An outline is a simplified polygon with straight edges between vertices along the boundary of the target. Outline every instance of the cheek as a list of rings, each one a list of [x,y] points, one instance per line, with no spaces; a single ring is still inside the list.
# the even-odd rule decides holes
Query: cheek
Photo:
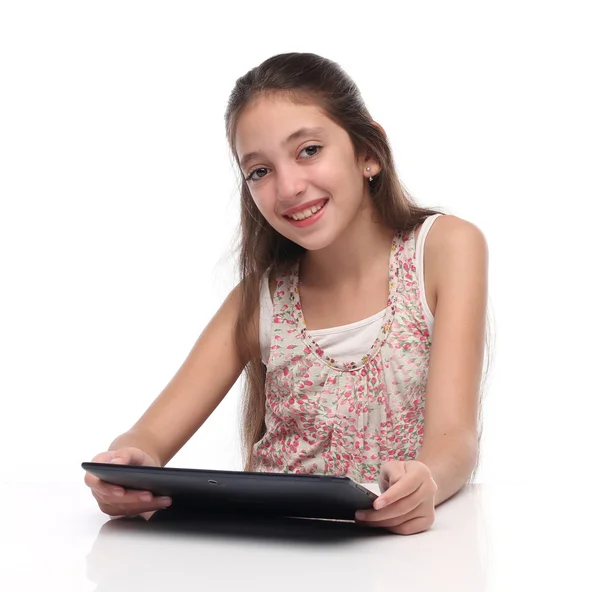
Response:
[[[320,172],[320,176],[330,187],[334,192],[336,188],[342,189],[345,195],[357,188],[360,193],[360,180],[355,169],[347,161],[344,157],[335,160],[327,166]]]
[[[269,198],[265,192],[255,191],[251,191],[251,195],[254,202],[256,206],[263,216],[268,219],[274,216],[274,205],[273,199]]]
[[[352,210],[362,202],[363,192],[361,178],[357,179],[354,171],[349,170],[345,170],[338,173],[334,184],[331,185],[334,197],[337,197],[337,201],[342,203],[351,210]]]

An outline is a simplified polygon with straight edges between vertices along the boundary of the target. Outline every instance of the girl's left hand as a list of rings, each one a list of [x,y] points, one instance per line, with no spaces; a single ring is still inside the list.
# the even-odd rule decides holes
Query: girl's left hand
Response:
[[[397,534],[413,534],[427,530],[433,524],[435,517],[435,510],[434,497],[438,489],[429,469],[426,465],[418,461],[390,461],[382,466],[379,479],[379,486],[382,493],[373,504],[374,509],[356,512],[356,521],[365,525],[385,528]]]

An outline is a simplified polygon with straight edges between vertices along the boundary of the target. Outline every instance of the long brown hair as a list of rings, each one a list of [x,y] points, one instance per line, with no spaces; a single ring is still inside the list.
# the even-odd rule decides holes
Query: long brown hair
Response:
[[[227,137],[232,154],[240,172],[241,219],[239,237],[239,255],[240,305],[236,330],[236,339],[241,353],[246,360],[242,410],[242,438],[245,468],[249,471],[252,448],[265,433],[265,387],[266,369],[261,359],[256,322],[248,322],[256,317],[255,313],[259,300],[260,277],[268,270],[276,274],[284,272],[301,257],[305,249],[280,234],[271,227],[255,205],[241,169],[235,147],[236,126],[243,110],[265,95],[282,95],[299,104],[312,104],[317,106],[333,121],[347,131],[353,145],[355,155],[368,154],[381,165],[381,171],[368,186],[376,214],[391,228],[399,230],[412,230],[428,217],[441,211],[419,207],[402,184],[396,173],[391,149],[384,131],[374,122],[355,83],[337,63],[311,53],[287,53],[271,57],[238,79],[228,101],[225,117]]]

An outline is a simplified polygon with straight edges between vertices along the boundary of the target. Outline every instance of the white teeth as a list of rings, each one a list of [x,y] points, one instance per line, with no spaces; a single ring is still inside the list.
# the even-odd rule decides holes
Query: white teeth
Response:
[[[301,212],[298,212],[290,216],[287,216],[297,221],[303,220],[313,215],[321,209],[326,204],[324,203],[318,206],[313,206]]]

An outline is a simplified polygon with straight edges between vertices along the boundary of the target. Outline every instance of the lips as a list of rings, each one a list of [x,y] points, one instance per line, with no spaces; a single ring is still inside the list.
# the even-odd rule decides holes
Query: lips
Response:
[[[320,206],[325,205],[329,198],[321,198],[319,199],[313,200],[299,206],[290,209],[286,211],[281,215],[288,218],[295,214],[302,212],[316,206]]]
[[[297,216],[302,216],[302,219],[296,219],[291,217],[283,216],[287,223],[298,229],[304,229],[318,224],[325,214],[328,208],[329,199],[324,201],[320,200],[321,205],[317,207],[313,206],[312,209],[317,211],[306,216],[300,212]]]

